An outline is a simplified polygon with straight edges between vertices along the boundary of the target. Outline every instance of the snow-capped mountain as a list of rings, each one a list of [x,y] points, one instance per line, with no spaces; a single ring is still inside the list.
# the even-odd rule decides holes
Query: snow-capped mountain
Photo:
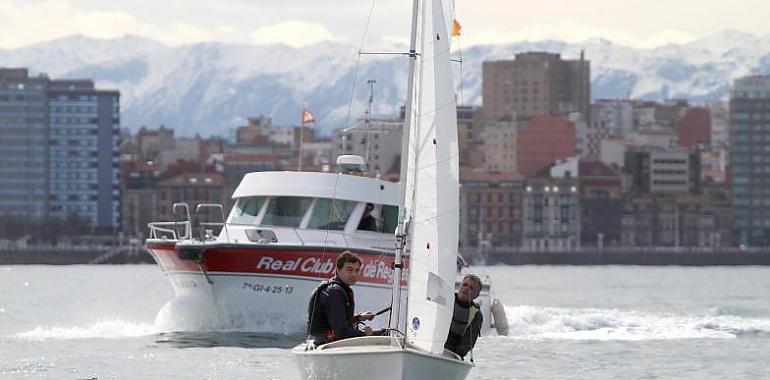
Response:
[[[311,109],[318,121],[318,128],[325,132],[351,123],[362,116],[368,96],[367,79],[375,79],[373,114],[378,117],[396,115],[404,97],[407,59],[399,55],[358,55],[356,47],[327,42],[299,49],[281,45],[239,45],[219,43],[204,43],[171,47],[152,40],[131,36],[108,40],[74,36],[12,50],[0,50],[0,67],[28,67],[32,74],[47,73],[52,79],[75,78],[93,78],[100,89],[117,89],[121,91],[122,124],[132,129],[163,124],[176,129],[178,135],[225,135],[249,116],[269,115],[276,124],[298,124],[302,106]],[[732,31],[726,31],[688,44],[664,46],[649,50],[628,48],[605,40],[591,40],[576,44],[557,41],[522,42],[504,45],[474,46],[461,50],[463,64],[456,67],[456,75],[463,77],[458,86],[459,100],[466,104],[481,105],[481,63],[486,60],[512,59],[517,52],[544,51],[559,53],[566,59],[576,59],[582,50],[591,64],[592,98],[642,98],[647,99],[686,98],[696,103],[726,98],[733,79],[750,74],[770,74],[770,36],[759,36]],[[405,47],[391,47],[392,52],[403,52]]]

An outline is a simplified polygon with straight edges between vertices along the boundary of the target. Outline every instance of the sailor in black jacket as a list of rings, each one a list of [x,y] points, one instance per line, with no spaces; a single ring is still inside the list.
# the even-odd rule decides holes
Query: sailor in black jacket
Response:
[[[368,325],[361,330],[355,329],[355,324],[361,321],[373,320],[374,316],[372,312],[368,311],[354,316],[355,305],[354,294],[350,286],[356,283],[361,265],[360,258],[348,250],[338,256],[335,276],[320,285],[313,293],[309,302],[308,313],[309,332],[313,339],[315,344],[319,345],[341,339],[368,335],[372,335],[372,330]]]
[[[453,317],[447,339],[444,347],[464,358],[467,353],[472,350],[480,333],[483,322],[483,317],[480,311],[479,305],[472,301],[479,296],[482,285],[480,278],[474,275],[466,275],[463,280],[459,290],[455,295],[455,300]]]

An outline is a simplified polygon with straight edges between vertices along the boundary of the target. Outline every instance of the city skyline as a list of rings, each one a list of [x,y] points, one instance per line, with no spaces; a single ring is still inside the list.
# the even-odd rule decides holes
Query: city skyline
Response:
[[[114,38],[129,34],[156,39],[173,46],[192,43],[211,41],[259,45],[281,43],[294,47],[301,47],[327,41],[360,44],[363,31],[367,28],[367,43],[405,43],[408,37],[409,9],[408,3],[390,0],[373,3],[347,0],[334,0],[321,3],[300,0],[289,3],[279,2],[231,0],[213,3],[200,0],[135,1],[55,0],[30,1],[2,0],[0,4],[0,49],[11,49],[77,34],[98,38]],[[576,42],[600,38],[636,48],[651,48],[672,43],[685,43],[713,35],[723,30],[732,30],[761,35],[770,35],[770,26],[763,21],[770,5],[756,0],[743,0],[741,7],[718,1],[698,2],[689,0],[672,3],[660,1],[634,1],[610,4],[596,0],[577,3],[552,0],[534,3],[491,0],[479,3],[457,0],[457,18],[463,26],[463,45],[508,43],[516,41],[552,39]],[[371,23],[366,24],[371,9]],[[341,16],[339,8],[347,9]]]

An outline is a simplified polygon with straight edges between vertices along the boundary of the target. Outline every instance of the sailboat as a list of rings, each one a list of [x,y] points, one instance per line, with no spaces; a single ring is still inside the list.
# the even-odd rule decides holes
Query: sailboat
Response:
[[[449,0],[413,0],[406,110],[402,150],[399,218],[396,233],[396,253],[393,272],[391,313],[388,336],[369,336],[340,340],[314,347],[310,342],[296,346],[293,351],[303,375],[309,379],[465,379],[473,365],[444,348],[453,314],[459,219],[459,186],[458,137],[450,49],[450,26],[454,17],[453,1]],[[402,259],[406,251],[409,255],[407,294],[405,306],[401,294]],[[406,319],[401,320],[404,305]],[[421,46],[417,52],[418,38]]]

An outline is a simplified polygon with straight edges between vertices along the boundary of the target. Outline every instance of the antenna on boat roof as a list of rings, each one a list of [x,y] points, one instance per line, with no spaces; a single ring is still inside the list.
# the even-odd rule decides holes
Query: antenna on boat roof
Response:
[[[367,171],[366,164],[364,158],[358,155],[341,155],[337,157],[336,164],[341,173],[346,174],[361,175],[365,175]]]

